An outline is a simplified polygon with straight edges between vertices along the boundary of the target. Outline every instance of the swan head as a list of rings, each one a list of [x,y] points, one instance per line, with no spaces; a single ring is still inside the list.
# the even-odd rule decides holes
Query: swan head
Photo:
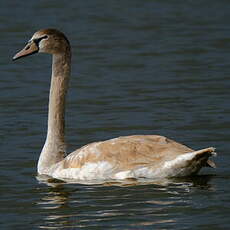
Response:
[[[27,43],[25,47],[14,56],[13,59],[14,60],[34,54],[39,52],[40,53],[57,54],[65,52],[68,49],[70,49],[69,41],[63,33],[55,29],[44,29],[36,32],[32,37]]]

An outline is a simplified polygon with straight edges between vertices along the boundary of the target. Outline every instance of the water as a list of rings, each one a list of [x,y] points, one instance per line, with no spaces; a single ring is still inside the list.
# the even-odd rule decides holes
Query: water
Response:
[[[0,163],[1,177],[0,195],[1,208],[0,229],[168,229],[228,229],[230,221],[230,199],[229,140],[230,130],[229,81],[230,35],[229,25],[230,15],[230,1],[181,1],[177,0],[109,1],[53,1],[49,0],[25,1],[2,1],[0,9],[0,61],[1,65],[0,92],[0,145],[2,159]],[[186,144],[195,149],[211,146],[216,147],[219,154],[216,159],[217,169],[203,169],[198,177],[158,181],[143,181],[139,183],[132,181],[100,185],[68,184],[54,180],[44,183],[36,179],[36,162],[45,138],[46,130],[48,92],[49,88],[51,58],[47,55],[36,55],[14,62],[10,61],[12,57],[39,28],[55,27],[65,32],[71,42],[73,50],[73,70],[67,105],[67,125],[66,129],[69,152],[89,142],[130,134],[160,134]]]

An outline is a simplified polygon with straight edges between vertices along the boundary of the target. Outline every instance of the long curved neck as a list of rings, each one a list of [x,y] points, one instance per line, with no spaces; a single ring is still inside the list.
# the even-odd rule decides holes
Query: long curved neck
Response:
[[[65,52],[58,54],[53,54],[52,73],[49,98],[48,125],[46,141],[43,148],[39,159],[38,166],[38,174],[46,174],[51,166],[56,163],[60,161],[64,158],[65,154],[65,141],[64,137],[65,127],[65,101],[70,73],[71,63],[71,52],[69,47],[67,47]]]
[[[64,115],[65,117],[65,99],[68,85],[70,69],[70,56],[64,55],[53,55],[53,58],[52,73],[50,90],[49,101],[48,124],[47,137],[47,141],[64,142],[64,136],[65,120]]]

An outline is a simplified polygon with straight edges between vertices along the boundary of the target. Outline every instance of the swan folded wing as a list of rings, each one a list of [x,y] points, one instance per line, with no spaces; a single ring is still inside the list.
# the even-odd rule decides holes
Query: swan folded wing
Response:
[[[97,142],[86,145],[70,154],[67,158],[63,160],[63,169],[72,168],[79,168],[83,167],[86,163],[94,163],[105,162],[109,163],[115,172],[131,170],[141,167],[158,167],[165,162],[175,159],[179,155],[190,152],[193,152],[193,150],[183,145],[169,139],[161,136],[151,135],[141,135],[139,136],[133,136],[121,137],[101,142]]]
[[[137,178],[143,177],[150,178],[169,177],[186,176],[195,174],[199,171],[201,167],[211,164],[208,161],[209,157],[215,155],[214,148],[208,148],[196,151],[174,141],[161,136],[149,135],[145,136],[133,136],[121,137],[101,142],[97,142],[89,144],[73,152],[55,166],[51,172],[51,176],[58,178],[70,178],[82,180],[109,179],[114,179]]]

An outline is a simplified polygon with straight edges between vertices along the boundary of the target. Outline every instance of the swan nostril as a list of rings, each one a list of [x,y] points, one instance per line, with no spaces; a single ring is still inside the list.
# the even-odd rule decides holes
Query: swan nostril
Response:
[[[31,45],[26,46],[25,50],[27,50],[31,47],[30,46]]]

